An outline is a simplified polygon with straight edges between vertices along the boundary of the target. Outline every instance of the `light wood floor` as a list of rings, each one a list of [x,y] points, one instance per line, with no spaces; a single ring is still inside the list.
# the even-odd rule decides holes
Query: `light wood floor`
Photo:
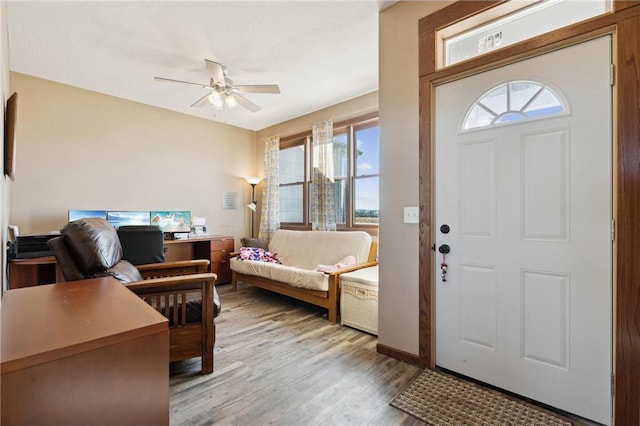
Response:
[[[421,372],[419,368],[377,353],[375,336],[328,322],[319,308],[239,283],[239,290],[231,293],[229,285],[217,286],[224,309],[217,319],[214,374],[199,376],[200,360],[196,359],[172,364],[170,383],[170,425],[268,425],[420,425],[424,423],[390,406],[389,402]]]

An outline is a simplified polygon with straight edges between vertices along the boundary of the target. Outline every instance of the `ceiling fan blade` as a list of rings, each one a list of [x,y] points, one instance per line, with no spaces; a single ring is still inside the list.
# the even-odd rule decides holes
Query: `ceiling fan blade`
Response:
[[[208,93],[199,99],[190,106],[193,107],[202,107],[208,105],[210,105],[208,98],[210,95],[210,93]]]
[[[192,82],[185,81],[172,79],[160,77],[154,77],[155,80],[160,81],[176,83],[184,84],[193,85],[208,89],[214,89],[214,88],[206,84],[204,84]]]
[[[252,93],[273,94],[279,94],[280,92],[279,86],[275,84],[269,85],[233,85],[234,89],[237,89],[237,93]]]
[[[245,108],[251,112],[256,112],[260,110],[261,108],[257,105],[250,101],[244,97],[236,93],[231,93],[231,95],[238,103],[240,105]]]
[[[212,77],[215,83],[221,86],[226,86],[224,71],[223,66],[219,63],[206,59],[205,60],[206,66],[208,70],[212,73]]]

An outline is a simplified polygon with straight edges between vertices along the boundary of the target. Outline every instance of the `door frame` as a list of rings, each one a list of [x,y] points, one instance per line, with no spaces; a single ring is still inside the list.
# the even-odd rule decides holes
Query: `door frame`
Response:
[[[640,395],[640,377],[631,373],[640,371],[640,328],[636,316],[640,308],[640,240],[640,182],[640,80],[638,73],[640,67],[640,37],[636,34],[640,24],[640,2],[613,0],[613,12],[536,37],[440,70],[436,69],[436,31],[449,25],[501,4],[503,0],[485,1],[460,0],[419,20],[419,223],[419,365],[435,369],[435,293],[434,270],[436,257],[431,248],[435,242],[433,153],[434,147],[435,86],[440,84],[605,35],[612,35],[613,62],[615,66],[615,85],[613,89],[613,211],[616,227],[613,245],[613,397],[614,424],[640,424],[637,395]]]

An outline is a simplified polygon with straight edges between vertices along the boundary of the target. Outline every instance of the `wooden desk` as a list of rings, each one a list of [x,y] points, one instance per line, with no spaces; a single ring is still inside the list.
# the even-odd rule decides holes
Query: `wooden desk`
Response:
[[[27,287],[35,285],[54,283],[61,280],[57,276],[56,260],[54,256],[41,257],[22,259],[10,259],[8,262],[9,288],[12,289]]]
[[[230,255],[234,250],[235,239],[231,236],[212,235],[179,240],[168,240],[164,242],[166,261],[168,262],[181,260],[202,259],[210,260],[210,272],[217,273],[217,279],[215,284],[227,283],[231,281]]]
[[[116,280],[108,277],[103,278],[5,291],[2,302],[1,317],[1,424],[127,425],[169,425],[169,336],[167,320]]]
[[[164,242],[167,262],[179,260],[204,259],[210,260],[210,271],[216,273],[218,277],[216,284],[231,282],[230,253],[234,251],[235,238],[231,236],[210,235],[185,239],[168,240]],[[9,259],[9,271],[8,288],[13,289],[63,281],[55,275],[60,273],[56,267],[56,259],[52,256],[26,259]]]

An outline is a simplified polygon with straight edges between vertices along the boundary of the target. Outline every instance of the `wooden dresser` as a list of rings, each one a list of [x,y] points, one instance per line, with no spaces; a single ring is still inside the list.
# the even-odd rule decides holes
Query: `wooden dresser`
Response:
[[[10,425],[62,424],[72,425],[169,425],[169,336],[167,320],[124,286],[111,277],[103,278],[50,285],[37,286],[5,291],[2,301],[1,318],[1,402],[0,423]]]
[[[218,277],[215,284],[227,283],[231,283],[230,255],[234,250],[234,237],[220,237],[211,240],[210,247],[211,272],[216,273]]]

